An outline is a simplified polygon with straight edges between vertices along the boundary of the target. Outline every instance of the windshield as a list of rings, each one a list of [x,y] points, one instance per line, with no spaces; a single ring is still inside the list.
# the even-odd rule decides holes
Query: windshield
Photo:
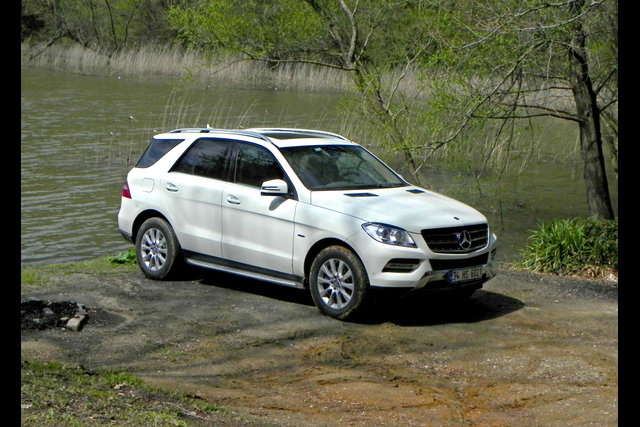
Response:
[[[401,178],[362,147],[341,145],[329,146],[315,146],[293,147],[280,149],[282,153],[305,186],[311,190],[341,190],[398,187],[408,185]]]

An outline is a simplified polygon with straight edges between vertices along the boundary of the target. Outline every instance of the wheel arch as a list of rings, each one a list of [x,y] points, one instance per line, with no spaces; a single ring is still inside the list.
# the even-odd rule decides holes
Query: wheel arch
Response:
[[[311,267],[314,260],[321,251],[330,246],[340,246],[352,252],[362,262],[361,258],[355,249],[350,245],[344,241],[337,238],[324,238],[315,243],[308,251],[304,263],[304,287],[309,288],[309,279]]]
[[[172,226],[171,222],[169,221],[167,217],[160,212],[154,209],[149,209],[142,212],[138,215],[133,223],[132,228],[132,238],[135,242],[136,237],[140,228],[145,221],[153,217],[160,218],[164,220]]]

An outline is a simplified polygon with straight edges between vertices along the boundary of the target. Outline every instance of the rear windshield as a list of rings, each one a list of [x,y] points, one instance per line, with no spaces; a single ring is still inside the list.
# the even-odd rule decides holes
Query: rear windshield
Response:
[[[152,139],[147,148],[136,165],[139,168],[145,168],[150,166],[157,162],[161,158],[172,149],[185,139],[156,139]]]

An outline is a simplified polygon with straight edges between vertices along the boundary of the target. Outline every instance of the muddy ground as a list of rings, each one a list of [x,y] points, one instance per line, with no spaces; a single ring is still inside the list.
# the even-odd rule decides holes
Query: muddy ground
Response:
[[[86,369],[125,369],[157,386],[183,391],[272,425],[287,426],[616,426],[618,422],[618,287],[614,284],[503,271],[465,302],[455,303],[440,298],[413,297],[402,301],[378,300],[377,314],[360,323],[341,322],[319,314],[307,292],[194,269],[182,281],[158,282],[147,280],[138,272],[120,275],[71,275],[52,288],[22,291],[22,300],[72,301],[86,306],[90,319],[79,332],[61,328],[21,330],[21,359],[58,360],[83,365]]]

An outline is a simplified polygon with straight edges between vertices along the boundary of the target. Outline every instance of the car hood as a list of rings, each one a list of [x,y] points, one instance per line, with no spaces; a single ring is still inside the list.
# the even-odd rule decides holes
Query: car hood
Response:
[[[376,222],[400,227],[408,231],[417,233],[426,228],[436,228],[475,224],[487,222],[485,216],[469,206],[463,203],[443,195],[416,187],[411,186],[398,188],[339,191],[314,191],[311,195],[311,204],[320,207],[359,218],[366,222]]]

